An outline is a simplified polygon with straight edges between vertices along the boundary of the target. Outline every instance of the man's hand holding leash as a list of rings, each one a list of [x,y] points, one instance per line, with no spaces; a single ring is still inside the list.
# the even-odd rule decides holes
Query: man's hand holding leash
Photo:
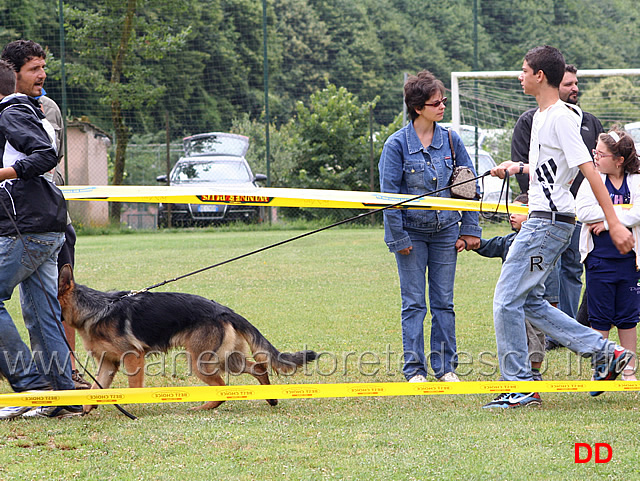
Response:
[[[503,180],[507,172],[511,175],[529,173],[529,165],[522,162],[505,161],[499,165],[491,169],[490,174],[495,177],[498,177]]]

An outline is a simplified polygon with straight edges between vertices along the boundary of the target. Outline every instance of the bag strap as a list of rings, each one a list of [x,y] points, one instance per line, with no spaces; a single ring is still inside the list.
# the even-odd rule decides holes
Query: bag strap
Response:
[[[451,153],[452,162],[454,170],[457,167],[455,150],[453,144],[451,129],[448,129],[448,135]]]

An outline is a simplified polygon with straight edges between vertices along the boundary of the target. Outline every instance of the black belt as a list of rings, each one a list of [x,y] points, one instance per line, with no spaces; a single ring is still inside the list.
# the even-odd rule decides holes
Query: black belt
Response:
[[[529,218],[538,218],[561,222],[575,225],[576,220],[574,215],[564,214],[560,214],[555,212],[543,211],[533,211],[529,213]]]

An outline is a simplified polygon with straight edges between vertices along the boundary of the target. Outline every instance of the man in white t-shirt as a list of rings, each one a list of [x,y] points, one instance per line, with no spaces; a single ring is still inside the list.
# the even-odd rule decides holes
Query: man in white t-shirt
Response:
[[[563,55],[554,47],[544,46],[531,49],[524,58],[522,73],[519,77],[524,93],[535,97],[539,107],[534,116],[530,141],[529,164],[507,161],[492,170],[492,175],[504,178],[505,174],[528,173],[530,182],[529,195],[529,217],[511,246],[495,289],[493,308],[498,355],[502,378],[507,381],[532,381],[532,374],[527,352],[525,317],[536,327],[579,354],[592,357],[595,370],[594,380],[614,380],[632,357],[632,353],[603,338],[595,331],[582,325],[543,299],[545,281],[559,257],[569,244],[575,227],[575,201],[569,189],[579,169],[589,183],[605,214],[614,244],[624,254],[633,248],[633,235],[618,221],[606,189],[593,165],[591,157],[580,135],[581,111],[575,106],[566,104],[559,99],[559,86],[564,74],[565,64]],[[501,394],[484,408],[506,408],[542,404],[538,392]]]

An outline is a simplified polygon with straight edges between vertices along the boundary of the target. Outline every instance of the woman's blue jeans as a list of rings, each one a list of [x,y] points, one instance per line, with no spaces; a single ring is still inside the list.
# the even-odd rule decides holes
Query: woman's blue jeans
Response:
[[[16,392],[53,389],[58,390],[74,389],[74,384],[71,378],[70,355],[60,322],[60,308],[57,298],[57,255],[64,241],[64,233],[43,233],[39,234],[23,234],[27,250],[19,237],[0,237],[0,369]],[[33,354],[22,340],[16,327],[4,304],[12,295],[17,285],[20,285],[21,304],[24,321],[29,334]]]
[[[457,365],[454,304],[453,299],[457,254],[455,243],[459,236],[459,224],[455,224],[436,233],[422,233],[410,232],[413,249],[409,255],[395,254],[398,268],[401,289],[402,309],[401,315],[404,358],[403,373],[407,379],[419,374],[427,376],[427,364],[424,349],[424,321],[428,311],[426,300],[427,280],[428,284],[429,307],[432,315],[429,359],[436,377],[440,377],[449,372],[454,372]]]

